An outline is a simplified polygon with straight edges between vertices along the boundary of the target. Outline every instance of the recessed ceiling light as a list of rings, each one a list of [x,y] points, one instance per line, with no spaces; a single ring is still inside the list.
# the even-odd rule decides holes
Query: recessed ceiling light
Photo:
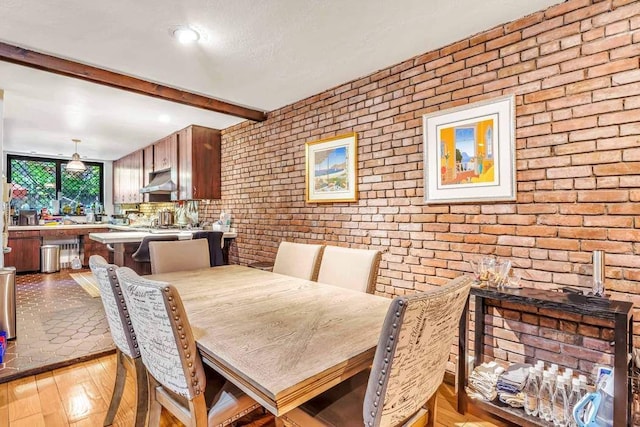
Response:
[[[187,26],[181,26],[174,29],[172,35],[180,42],[184,44],[189,44],[198,41],[200,37],[199,33],[195,30]]]
[[[169,115],[167,114],[160,114],[158,117],[158,121],[164,123],[169,123],[171,119]]]

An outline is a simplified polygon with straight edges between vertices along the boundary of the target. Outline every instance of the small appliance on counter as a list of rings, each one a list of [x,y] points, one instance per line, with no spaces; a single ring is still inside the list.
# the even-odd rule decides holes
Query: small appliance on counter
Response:
[[[20,210],[18,218],[18,225],[23,226],[38,225],[38,215],[36,210],[28,209],[30,210]]]
[[[174,215],[173,211],[166,209],[162,209],[157,212],[158,216],[158,223],[157,223],[159,227],[163,227],[170,226],[174,224]]]

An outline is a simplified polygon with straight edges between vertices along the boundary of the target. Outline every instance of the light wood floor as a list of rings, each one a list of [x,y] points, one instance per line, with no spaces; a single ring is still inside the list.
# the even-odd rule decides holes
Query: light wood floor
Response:
[[[115,378],[115,356],[112,355],[3,384],[0,384],[0,426],[21,427],[56,427],[60,426],[89,427],[101,426],[108,407]],[[436,426],[478,427],[503,426],[505,425],[480,414],[469,414],[462,416],[455,411],[453,404],[455,396],[451,387],[443,385],[439,392]],[[128,378],[123,401],[113,426],[128,427],[133,426],[134,390],[134,383]],[[273,417],[257,413],[241,425],[253,427],[270,427],[274,425]],[[182,426],[179,422],[164,412],[161,427]]]

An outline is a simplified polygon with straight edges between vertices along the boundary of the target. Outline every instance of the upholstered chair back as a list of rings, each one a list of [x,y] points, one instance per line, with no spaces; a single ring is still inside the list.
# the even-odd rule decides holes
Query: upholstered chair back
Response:
[[[186,271],[210,267],[209,245],[207,239],[198,239],[194,240],[182,240],[165,242],[159,241],[149,243],[152,274],[156,274],[180,271]]]
[[[130,320],[127,306],[122,294],[122,290],[115,272],[117,267],[108,263],[104,258],[98,255],[92,255],[89,260],[89,265],[92,272],[97,281],[111,334],[115,344],[120,351],[131,358],[139,358],[140,354],[135,332]]]
[[[323,283],[369,293],[374,293],[381,256],[380,251],[375,250],[357,249],[332,246],[326,246],[323,254],[318,276],[317,281]]]
[[[142,359],[150,375],[167,389],[190,400],[202,394],[205,389],[206,381],[202,364],[181,298],[174,287],[166,283],[149,280],[139,276],[129,268],[121,267],[115,271],[124,290],[125,299],[130,310],[131,319],[137,334]]]
[[[279,246],[272,272],[308,280],[316,280],[323,252],[324,245],[309,244],[297,243],[282,241]]]
[[[192,239],[207,239],[208,244],[209,248],[210,264],[211,267],[220,266],[224,264],[224,257],[222,249],[223,245],[223,239],[224,233],[221,231],[200,231],[193,233]]]
[[[169,234],[153,234],[144,237],[140,243],[137,250],[131,255],[133,260],[137,262],[144,263],[149,263],[150,261],[149,243],[153,241],[174,241],[178,240],[178,236]]]
[[[450,351],[469,292],[472,279],[466,276],[461,276],[434,292],[422,293],[409,296],[396,297],[393,301],[385,320],[369,378],[363,406],[364,424],[368,426],[398,426],[419,410],[436,391],[442,382]]]

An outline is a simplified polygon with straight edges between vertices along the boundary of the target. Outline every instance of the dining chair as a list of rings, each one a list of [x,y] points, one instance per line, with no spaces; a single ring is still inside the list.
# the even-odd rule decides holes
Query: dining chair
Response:
[[[371,369],[363,372],[336,386],[299,407],[281,416],[277,421],[277,425],[304,427],[327,426],[345,427],[354,426],[388,427],[395,426],[434,425],[437,390],[441,384],[462,313],[469,294],[472,278],[465,276],[460,276],[444,286],[433,291],[397,297],[392,301],[384,322]]]
[[[378,273],[378,269],[381,258],[381,252],[377,250],[372,250],[348,248],[333,246],[326,246],[322,258],[317,279],[318,282],[342,287],[369,293],[374,293]]]
[[[224,264],[224,258],[222,249],[223,245],[223,237],[224,233],[221,231],[198,231],[193,233],[192,239],[207,239],[208,244],[209,248],[210,264],[211,267],[220,266]]]
[[[207,376],[180,296],[175,288],[168,283],[149,280],[139,276],[130,268],[122,267],[115,271],[124,289],[123,293],[130,311],[131,321],[138,334],[138,340],[143,362],[147,369],[149,382],[149,427],[159,426],[161,411],[163,407],[188,427],[217,426],[226,426],[261,406],[254,401],[217,373],[210,371]]]
[[[276,256],[272,272],[303,279],[316,281],[321,260],[323,255],[324,245],[297,243],[282,241],[279,246]]]
[[[178,240],[178,236],[174,235],[156,234],[143,237],[138,248],[131,256],[134,261],[142,263],[150,263],[149,243],[153,241],[174,241]]]
[[[129,319],[129,314],[126,303],[122,295],[122,290],[115,272],[117,267],[108,263],[102,256],[92,255],[89,259],[90,268],[98,283],[101,298],[105,311],[110,331],[116,347],[116,375],[115,384],[110,403],[103,425],[110,426],[113,422],[121,401],[125,386],[127,371],[127,365],[134,369],[136,382],[136,394],[135,427],[141,427],[145,425],[148,409],[148,394],[146,370],[141,359],[135,332]]]
[[[149,248],[149,243],[152,241],[174,241],[178,239],[178,236],[174,235],[154,234],[153,235],[145,236],[140,243],[137,249],[131,256],[132,260],[139,263],[138,270],[141,274],[151,274],[151,268]]]
[[[203,268],[210,267],[209,245],[206,239],[198,239],[194,240],[181,240],[169,242],[158,241],[149,243],[150,256],[151,262],[151,270],[152,274],[166,273],[171,272],[193,270]]]

